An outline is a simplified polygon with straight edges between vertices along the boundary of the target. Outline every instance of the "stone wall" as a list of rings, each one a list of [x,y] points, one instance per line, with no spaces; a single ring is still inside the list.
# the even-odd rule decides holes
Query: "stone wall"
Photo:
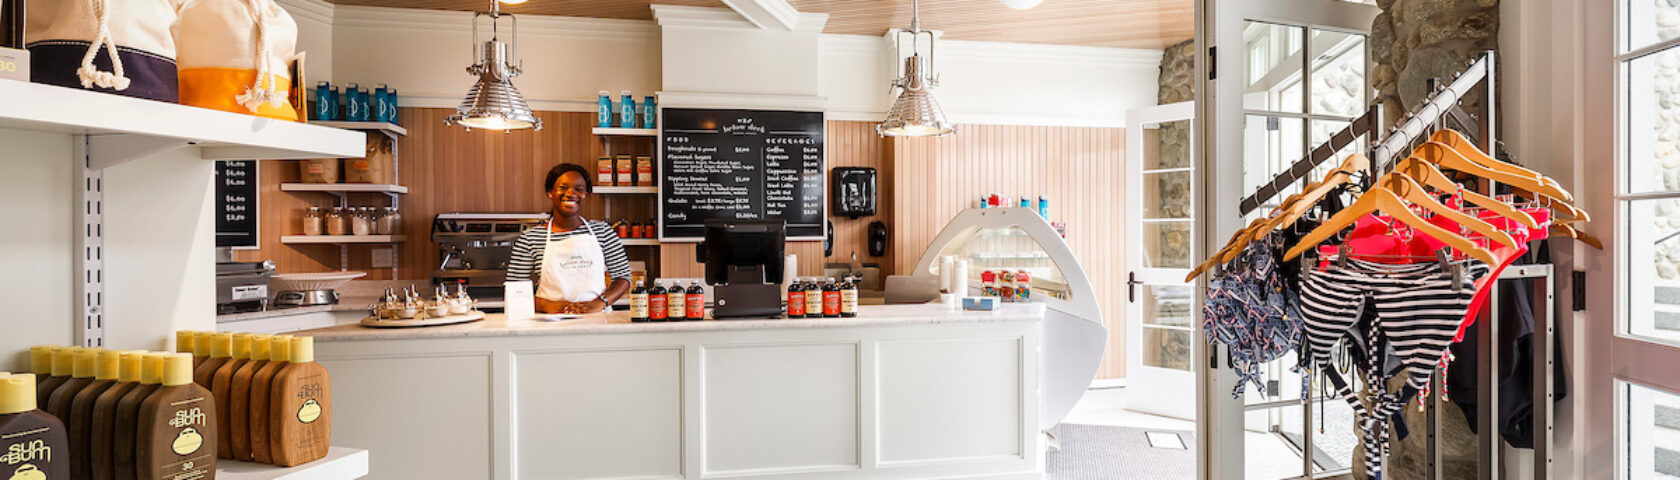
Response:
[[[1391,125],[1411,107],[1419,105],[1428,95],[1427,80],[1431,78],[1450,80],[1482,51],[1496,48],[1499,23],[1498,0],[1377,0],[1382,12],[1373,22],[1369,44],[1372,63],[1371,83],[1385,109],[1385,125]],[[1467,111],[1479,111],[1485,101],[1484,94],[1479,91],[1463,99]]]

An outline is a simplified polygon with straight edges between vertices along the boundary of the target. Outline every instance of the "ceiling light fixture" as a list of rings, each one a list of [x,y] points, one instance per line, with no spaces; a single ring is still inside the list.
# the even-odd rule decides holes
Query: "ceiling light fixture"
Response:
[[[1017,10],[1027,10],[1033,8],[1042,3],[1043,0],[1002,0],[1002,3],[1010,8]]]
[[[932,31],[921,29],[917,0],[912,0],[912,16],[909,30],[895,32],[895,49],[902,50],[904,36],[908,35],[912,50],[911,55],[904,58],[903,75],[892,83],[892,87],[900,91],[884,119],[877,127],[878,134],[884,136],[939,136],[955,133],[955,127],[948,121],[931,93],[931,88],[938,86],[938,76],[932,72],[935,36]],[[928,36],[929,56],[925,58],[919,55],[919,37],[924,34]]]
[[[490,12],[475,12],[473,20],[473,45],[479,46],[477,18],[481,16],[490,16],[492,27],[492,38],[484,42],[476,57],[476,63],[466,69],[468,73],[479,77],[457,109],[457,114],[447,119],[446,124],[463,126],[469,130],[476,128],[507,131],[529,128],[542,129],[542,123],[510,80],[522,73],[522,62],[516,62],[517,20],[512,14],[501,13],[498,0],[490,0]],[[511,20],[510,38],[513,45],[499,41],[499,21],[503,16]]]

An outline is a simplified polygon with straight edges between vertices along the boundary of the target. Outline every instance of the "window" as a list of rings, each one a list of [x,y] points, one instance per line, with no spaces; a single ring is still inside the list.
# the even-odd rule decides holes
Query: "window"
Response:
[[[1671,1],[1631,0],[1624,2],[1617,69],[1618,81],[1618,171],[1617,203],[1624,254],[1619,259],[1620,302],[1617,333],[1642,340],[1680,345],[1680,28],[1661,25],[1680,18],[1680,6],[1671,6]]]
[[[1617,429],[1619,478],[1627,480],[1668,479],[1680,478],[1680,396],[1667,392],[1632,383],[1617,381]]]

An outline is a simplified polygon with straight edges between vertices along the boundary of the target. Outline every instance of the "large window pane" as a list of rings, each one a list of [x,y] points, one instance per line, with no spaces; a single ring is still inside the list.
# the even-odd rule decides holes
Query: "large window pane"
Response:
[[[1303,119],[1260,115],[1245,116],[1244,143],[1244,192],[1248,193],[1267,183],[1289,165],[1302,158],[1306,151],[1304,147],[1306,140],[1303,130],[1305,126]],[[1272,200],[1278,200],[1289,191]]]
[[[1365,110],[1368,97],[1368,89],[1365,74],[1365,36],[1361,35],[1319,30],[1313,30],[1309,50],[1312,57],[1310,112],[1316,114],[1337,115],[1355,118]]]
[[[1304,28],[1254,22],[1249,22],[1245,29],[1244,43],[1247,54],[1245,65],[1247,83],[1243,103],[1245,109],[1297,113],[1304,112],[1304,99],[1302,95]]]
[[[1627,262],[1623,270],[1628,288],[1627,333],[1660,341],[1680,342],[1680,199],[1651,199],[1627,202]]]
[[[1623,469],[1623,478],[1634,480],[1680,478],[1680,396],[1635,384],[1618,382],[1620,388],[1619,417],[1623,422],[1617,425],[1618,433],[1626,449],[1618,449],[1618,463]]]
[[[1673,0],[1633,0],[1622,3],[1625,14],[1622,31],[1625,35],[1621,46],[1623,52],[1632,51],[1680,36],[1680,3]]]
[[[1627,193],[1636,193],[1660,191],[1680,191],[1680,49],[1671,48],[1627,62],[1624,66],[1626,75],[1625,103],[1623,109],[1626,128],[1625,148]]]

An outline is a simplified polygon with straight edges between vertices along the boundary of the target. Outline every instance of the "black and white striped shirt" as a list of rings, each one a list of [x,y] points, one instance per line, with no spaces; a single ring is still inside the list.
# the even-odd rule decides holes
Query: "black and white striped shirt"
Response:
[[[617,234],[607,223],[593,220],[585,220],[585,226],[565,232],[551,232],[548,221],[523,231],[514,244],[506,279],[510,281],[530,280],[535,284],[539,282],[540,272],[546,248],[545,241],[555,242],[587,231],[595,236],[601,248],[606,270],[612,278],[629,280],[630,268],[626,253]]]

